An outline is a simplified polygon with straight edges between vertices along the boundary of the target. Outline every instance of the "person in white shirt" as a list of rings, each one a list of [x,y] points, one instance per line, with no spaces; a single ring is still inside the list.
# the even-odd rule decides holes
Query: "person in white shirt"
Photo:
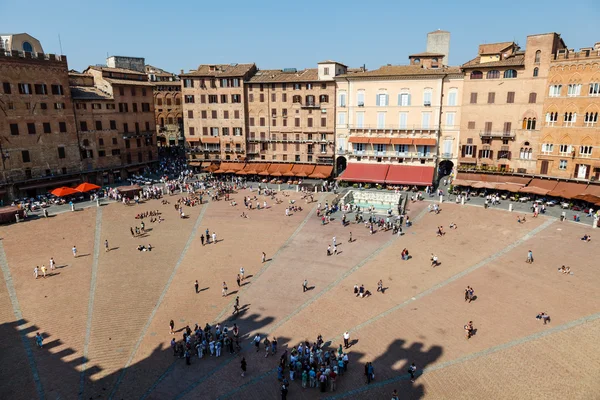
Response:
[[[349,346],[349,340],[350,336],[348,331],[347,331],[343,334],[344,346],[346,348],[350,347]]]

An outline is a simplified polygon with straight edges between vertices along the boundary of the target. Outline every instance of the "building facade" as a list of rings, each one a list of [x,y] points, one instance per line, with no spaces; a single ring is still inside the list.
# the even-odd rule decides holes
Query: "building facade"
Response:
[[[189,159],[202,161],[221,160],[242,161],[246,159],[246,133],[248,128],[246,117],[245,81],[249,80],[257,70],[255,64],[222,64],[220,65],[200,65],[197,70],[192,71],[180,75],[182,86],[184,126],[184,133]]]
[[[542,125],[544,96],[547,91],[548,75],[553,54],[566,47],[557,33],[528,36],[525,51],[513,42],[496,43],[480,45],[478,56],[461,66],[465,74],[461,112],[461,125],[459,169],[479,169],[489,171],[501,171],[519,173],[535,173],[539,139]]]
[[[345,74],[347,68],[342,64],[332,61],[319,62],[318,68],[299,71],[295,69],[273,70],[260,70],[245,83],[245,96],[247,100],[247,119],[248,131],[247,136],[247,161],[308,163],[333,166],[335,147],[335,97],[336,85],[334,79],[336,75]]]
[[[576,52],[571,49],[562,48],[552,54],[547,83],[545,90],[546,97],[543,104],[543,124],[540,142],[537,149],[538,154],[536,172],[541,175],[563,178],[597,181],[600,177],[600,128],[598,124],[598,114],[600,110],[600,43],[596,43],[593,47],[583,48]]]
[[[342,180],[395,184],[430,185],[434,178],[436,165],[440,162],[443,169],[451,170],[457,158],[463,76],[459,68],[432,67],[433,58],[439,57],[436,52],[410,56],[411,65],[396,66],[388,65],[372,71],[359,71],[337,77],[336,171]]]
[[[80,172],[80,155],[72,103],[69,91],[69,82],[67,60],[65,56],[32,52],[0,50],[0,81],[2,85],[0,92],[0,152],[2,158],[0,180],[0,198],[32,197],[53,187],[78,181]]]
[[[155,83],[154,90],[154,101],[156,124],[157,137],[159,146],[184,146],[183,125],[181,82],[179,76],[168,72],[150,65],[146,65],[145,70],[150,82]]]

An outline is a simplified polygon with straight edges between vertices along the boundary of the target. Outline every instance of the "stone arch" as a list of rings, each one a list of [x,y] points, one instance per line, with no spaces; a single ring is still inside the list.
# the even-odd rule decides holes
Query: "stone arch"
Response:
[[[552,84],[561,84],[563,81],[563,77],[562,75],[557,73],[549,78],[548,82]]]
[[[560,139],[560,144],[571,144],[572,142],[572,140],[569,134],[564,134]]]
[[[543,139],[542,143],[554,143],[554,137],[553,139],[552,135],[546,135]]]
[[[569,112],[579,113],[579,110],[576,104],[572,102],[573,103],[569,103],[564,109],[564,111]]]
[[[522,116],[524,118],[537,118],[538,116],[536,112],[533,109],[529,109],[525,111]]]
[[[595,103],[590,103],[584,110],[584,112],[596,112],[600,111],[600,107]]]
[[[594,142],[590,136],[585,136],[581,141],[581,145],[593,145]]]
[[[568,82],[571,83],[581,83],[582,81],[582,76],[577,72],[572,75],[571,76]]]

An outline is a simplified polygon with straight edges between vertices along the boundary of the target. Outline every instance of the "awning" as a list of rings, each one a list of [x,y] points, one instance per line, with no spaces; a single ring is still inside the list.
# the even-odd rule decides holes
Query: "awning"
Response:
[[[591,185],[588,185],[583,193],[586,194],[594,195],[595,196],[600,197],[600,185],[595,185],[589,184]]]
[[[331,166],[317,165],[315,169],[311,175],[309,175],[309,178],[320,179],[326,179],[330,177],[332,173],[333,169],[333,166]]]
[[[352,143],[369,143],[369,139],[368,137],[364,137],[352,136],[349,138],[349,142]]]
[[[415,145],[428,146],[435,146],[438,144],[437,143],[436,139],[427,139],[417,138],[413,140],[413,144]]]
[[[380,183],[384,183],[390,166],[389,164],[383,164],[379,163],[375,164],[371,163],[349,163],[343,173],[337,178],[338,180],[354,182]]]
[[[502,179],[503,182],[508,183],[523,185],[527,185],[531,180],[531,178],[529,177],[508,176],[504,176]]]
[[[220,141],[219,137],[215,137],[205,136],[207,137],[202,137],[201,140],[202,143],[211,144],[219,144],[220,142]]]
[[[394,144],[403,145],[410,145],[413,143],[413,139],[409,138],[392,138],[391,140],[391,144],[396,145]]]
[[[476,181],[471,184],[471,187],[479,189],[485,188],[486,189],[496,189],[496,184],[492,182],[480,181]]]
[[[186,141],[189,142],[200,142],[200,138],[198,137],[186,137]]]
[[[201,162],[199,161],[190,161],[189,160],[188,165],[193,167],[197,167],[201,166]]]
[[[245,165],[245,163],[241,163],[237,162],[238,163],[233,162],[235,163],[227,163],[226,170],[227,173],[237,173],[243,169]]]
[[[559,181],[553,180],[547,180],[535,178],[529,183],[529,185],[519,190],[520,193],[526,193],[540,195],[545,195],[556,187]]]
[[[389,145],[391,141],[391,139],[389,138],[370,138],[369,141],[369,143],[374,144],[380,144]]]
[[[282,163],[272,163],[268,168],[268,175],[276,177],[282,176],[283,174],[284,173],[288,172],[292,169],[293,165],[292,164]]]
[[[307,177],[311,174],[312,174],[315,169],[315,165],[303,164],[305,165],[298,165],[299,168],[296,170],[292,169],[292,172],[294,172],[295,176],[300,177]]]
[[[258,175],[267,176],[271,173],[269,173],[269,167],[270,169],[272,164],[267,164],[267,168],[266,168],[262,171],[259,172]]]
[[[565,198],[566,199],[571,199],[581,194],[583,194],[586,188],[586,184],[571,182],[559,182],[555,188],[548,193],[549,196]]]
[[[499,183],[497,184],[496,185],[496,189],[499,190],[508,191],[516,193],[517,192],[522,188],[523,188],[523,185],[514,183]]]
[[[267,169],[269,164],[267,163],[248,163],[240,173],[241,174],[251,175],[255,175]]]
[[[421,166],[391,165],[384,181],[389,184],[399,184],[410,185],[427,186],[432,184],[434,172],[434,167]]]
[[[462,179],[455,179],[450,183],[454,186],[470,187],[475,181],[466,180]]]

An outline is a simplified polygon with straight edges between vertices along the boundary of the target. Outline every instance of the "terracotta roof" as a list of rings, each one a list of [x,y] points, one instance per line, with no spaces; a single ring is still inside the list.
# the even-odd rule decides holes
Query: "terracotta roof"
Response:
[[[497,61],[484,63],[480,63],[480,58],[479,56],[473,59],[462,65],[463,68],[484,67],[492,67],[515,66],[525,66],[525,56],[522,52],[506,59]]]
[[[153,75],[162,76],[174,76],[174,74],[164,70],[148,64],[146,66],[145,64],[145,69],[146,73],[155,74]]]
[[[345,66],[346,66],[346,65],[340,62],[339,62],[332,60],[327,60],[319,62],[316,64],[329,64],[334,63],[339,64]]]
[[[112,84],[125,85],[147,86],[151,86],[152,87],[156,85],[156,82],[142,81],[134,80],[120,79],[108,78],[104,78],[106,81]]]
[[[257,82],[287,82],[318,81],[318,69],[314,68],[315,69],[306,69],[301,71],[295,72],[284,72],[281,70],[259,70],[256,74],[248,81],[252,83]]]
[[[497,54],[501,52],[515,43],[513,42],[499,42],[501,43],[497,43],[483,44],[479,45],[479,49],[478,54]]]
[[[342,75],[339,77],[346,78],[344,77],[352,78],[373,77],[396,76],[414,76],[431,75],[460,74],[461,72],[459,67],[436,68],[430,69],[415,65],[403,65],[399,66],[384,66],[376,70]]]
[[[146,75],[146,73],[140,72],[134,70],[119,68],[104,67],[94,66],[90,66],[89,69],[94,69],[100,71],[111,72],[129,74]]]
[[[224,64],[212,65],[204,64],[199,66],[197,70],[193,70],[187,73],[181,74],[179,76],[195,76],[218,77],[240,77],[244,75],[254,67],[256,67],[254,63],[250,64]],[[211,67],[216,67],[215,70],[210,70]]]
[[[112,100],[113,98],[108,94],[102,91],[95,87],[91,86],[71,86],[70,89],[72,98],[76,100]]]
[[[409,55],[409,57],[427,57],[444,56],[444,54],[439,53],[427,52],[423,52],[421,53],[420,53]]]
[[[71,76],[91,76],[91,75],[79,72],[80,71],[73,70],[69,70],[68,75]]]

